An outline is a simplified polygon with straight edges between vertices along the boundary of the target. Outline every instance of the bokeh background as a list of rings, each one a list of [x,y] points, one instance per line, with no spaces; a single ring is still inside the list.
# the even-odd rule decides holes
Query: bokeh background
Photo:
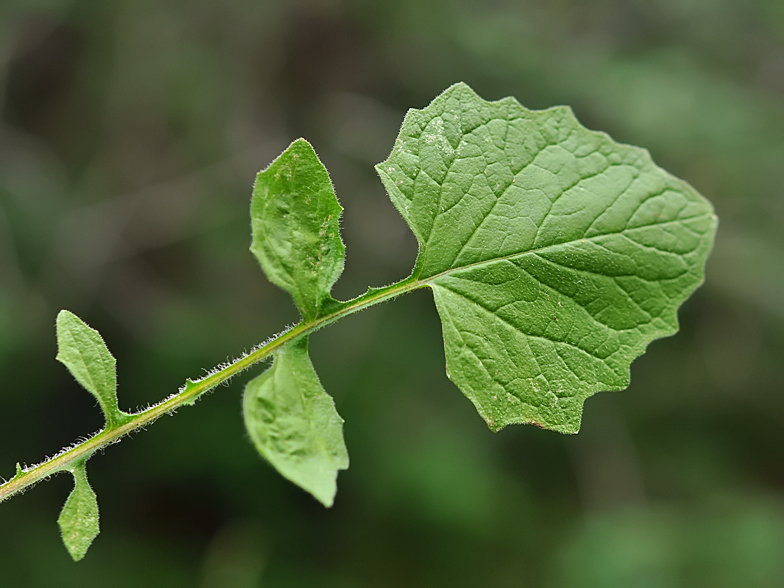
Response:
[[[312,337],[313,362],[342,415],[352,464],[340,477],[336,506],[327,511],[260,461],[243,430],[239,398],[249,374],[90,460],[89,474],[101,506],[102,531],[84,561],[74,565],[61,544],[56,519],[72,481],[61,475],[0,506],[0,585],[27,587],[538,587],[781,587],[784,583],[784,3],[779,0],[401,0],[384,2],[369,0],[3,0],[0,4],[0,474],[10,478],[17,461],[30,465],[102,426],[94,402],[55,360],[55,313],[68,307],[101,331],[118,360],[120,406],[141,408],[297,320],[289,297],[267,282],[249,251],[249,199],[253,176],[299,135],[309,139],[329,169],[344,210],[347,268],[334,293],[344,299],[407,276],[416,254],[415,241],[388,200],[371,166],[387,157],[407,107],[421,108],[446,87],[463,79],[488,100],[513,95],[531,109],[569,103],[585,125],[650,150],[658,164],[687,180],[714,202],[721,222],[706,284],[682,307],[680,334],[655,343],[632,367],[632,386],[625,392],[598,395],[586,402],[583,431],[573,438],[520,425],[493,435],[445,375],[439,322],[429,292],[419,292],[340,322]]]

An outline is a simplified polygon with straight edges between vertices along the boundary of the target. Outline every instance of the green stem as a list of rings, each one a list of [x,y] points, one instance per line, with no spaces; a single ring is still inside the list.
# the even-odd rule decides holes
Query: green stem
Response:
[[[57,472],[71,470],[76,462],[88,459],[93,453],[117,441],[126,435],[148,425],[165,414],[171,413],[181,406],[193,404],[197,398],[240,372],[265,359],[279,347],[300,336],[306,335],[343,317],[417,289],[429,285],[425,282],[410,277],[395,284],[379,289],[373,289],[352,300],[334,304],[328,313],[309,323],[301,323],[245,356],[215,371],[203,379],[186,384],[179,392],[156,405],[137,413],[129,414],[122,424],[110,429],[104,429],[90,438],[33,467],[25,470],[0,486],[0,503]]]

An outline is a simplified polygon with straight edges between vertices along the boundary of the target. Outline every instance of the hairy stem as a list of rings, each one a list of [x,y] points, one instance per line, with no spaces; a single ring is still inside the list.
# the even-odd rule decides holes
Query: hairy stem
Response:
[[[76,462],[89,458],[93,453],[118,441],[127,434],[147,426],[164,414],[171,413],[181,406],[193,404],[196,399],[218,385],[271,355],[277,348],[298,337],[312,332],[345,316],[428,285],[425,281],[420,281],[411,277],[384,288],[371,290],[365,294],[346,302],[337,303],[331,307],[328,313],[308,323],[301,323],[280,335],[254,351],[213,372],[205,378],[187,384],[177,393],[156,405],[137,413],[129,414],[127,420],[111,429],[105,429],[84,441],[35,466],[26,469],[0,486],[0,502],[5,500],[53,474],[63,471],[70,471]]]

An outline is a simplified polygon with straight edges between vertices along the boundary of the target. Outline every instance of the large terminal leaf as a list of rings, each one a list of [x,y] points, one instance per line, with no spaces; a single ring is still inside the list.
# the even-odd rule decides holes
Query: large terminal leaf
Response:
[[[529,423],[570,434],[579,430],[583,401],[597,391],[627,388],[630,364],[652,340],[677,332],[677,307],[703,282],[704,266],[718,222],[710,203],[688,185],[655,165],[645,149],[614,143],[608,135],[582,127],[567,106],[532,112],[512,98],[487,103],[464,84],[454,84],[423,110],[409,110],[389,159],[375,166],[393,202],[413,231],[421,247],[412,277],[432,288],[443,328],[448,373],[493,430],[512,423]]]

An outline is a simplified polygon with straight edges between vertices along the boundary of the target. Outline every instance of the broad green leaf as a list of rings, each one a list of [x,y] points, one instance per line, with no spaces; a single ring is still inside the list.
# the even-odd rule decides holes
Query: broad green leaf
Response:
[[[342,418],[338,415],[331,397],[324,391],[309,359],[307,337],[285,344],[275,355],[272,367],[248,383],[245,390],[243,405],[245,425],[259,453],[277,469],[280,474],[310,493],[327,507],[332,505],[336,491],[337,471],[348,468],[348,456],[342,434]]]
[[[270,281],[289,292],[306,322],[317,318],[324,302],[332,300],[328,293],[343,271],[345,250],[339,234],[339,219],[342,209],[337,200],[327,171],[308,142],[299,138],[266,169],[258,174],[254,187],[251,207],[252,239],[251,249]]]
[[[58,520],[64,544],[74,560],[79,561],[84,557],[90,545],[99,532],[99,517],[97,499],[87,480],[84,461],[76,466],[71,471],[74,478],[75,486],[64,505]]]
[[[711,205],[690,186],[656,166],[645,149],[615,143],[605,134],[584,129],[567,106],[531,112],[512,98],[487,103],[463,83],[447,89],[423,110],[409,110],[391,155],[376,168],[392,200],[418,239],[420,248],[413,277],[431,286],[442,323],[448,374],[494,431],[512,423],[529,423],[567,433],[579,430],[583,401],[597,391],[627,388],[630,364],[652,340],[673,334],[678,328],[676,313],[680,304],[702,283],[705,263],[718,222]]]
[[[56,359],[64,364],[77,381],[97,399],[104,413],[107,428],[112,429],[122,423],[128,415],[119,409],[116,391],[116,361],[109,351],[98,331],[90,327],[74,314],[66,310],[61,310],[58,315],[56,323],[57,327],[58,352]]]

